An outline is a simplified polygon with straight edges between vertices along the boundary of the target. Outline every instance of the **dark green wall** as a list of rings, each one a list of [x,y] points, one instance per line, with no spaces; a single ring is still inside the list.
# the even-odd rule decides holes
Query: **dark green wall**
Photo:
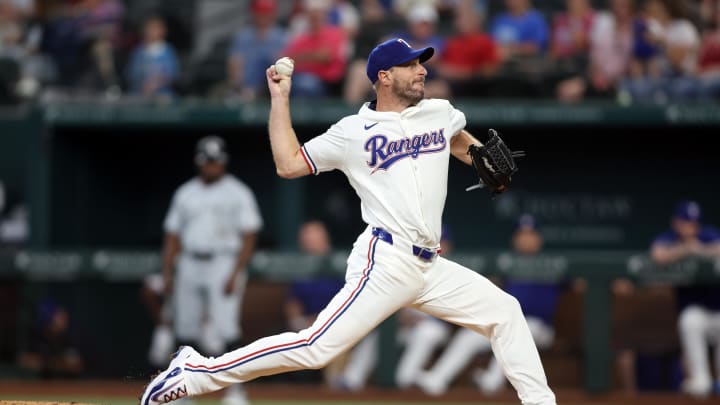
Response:
[[[505,247],[515,218],[522,212],[530,212],[536,215],[545,229],[549,247],[565,248],[645,248],[653,236],[665,228],[675,203],[682,198],[695,198],[704,206],[708,222],[720,223],[720,210],[714,209],[720,202],[717,183],[720,173],[712,148],[707,146],[715,132],[713,128],[691,127],[594,128],[590,127],[513,128],[502,129],[509,146],[528,151],[528,157],[519,160],[520,171],[510,192],[492,201],[484,190],[465,192],[464,188],[476,182],[471,169],[455,161],[451,165],[445,221],[453,231],[459,248]],[[57,128],[53,137],[51,245],[68,247],[112,245],[150,247],[158,245],[161,238],[161,224],[174,189],[193,174],[192,154],[195,141],[204,134],[217,133],[227,138],[232,158],[229,169],[256,191],[266,223],[260,242],[265,247],[281,247],[299,219],[316,216],[328,222],[338,247],[348,247],[364,226],[360,217],[359,200],[341,173],[336,172],[290,181],[280,180],[275,174],[266,133],[260,126],[243,129],[165,127],[145,130],[128,127],[103,128]],[[303,141],[322,131],[324,127],[296,127]],[[486,128],[468,128],[475,133],[484,133]]]
[[[362,228],[358,198],[338,171],[291,181],[280,180],[275,174],[263,119],[267,109],[241,108],[239,118],[226,108],[182,110],[152,108],[110,111],[100,115],[89,109],[76,120],[54,107],[0,116],[0,177],[7,187],[12,201],[30,201],[34,245],[62,247],[158,247],[162,237],[161,224],[174,189],[194,174],[192,155],[196,139],[212,132],[226,137],[232,157],[229,169],[256,191],[266,225],[259,241],[266,248],[294,246],[296,225],[305,218],[316,217],[328,222],[337,247],[348,247]],[[579,115],[577,120],[566,119],[557,124],[535,117],[550,107],[505,109],[466,105],[470,131],[483,135],[494,116],[503,126],[498,127],[511,147],[528,150],[528,157],[519,161],[520,171],[510,192],[492,201],[484,191],[463,191],[476,181],[470,169],[453,160],[444,221],[452,228],[458,248],[506,247],[513,220],[522,212],[534,212],[545,229],[548,246],[562,248],[619,248],[644,249],[654,235],[666,227],[671,210],[678,199],[694,198],[703,205],[707,222],[720,224],[718,179],[719,170],[710,142],[718,130],[707,114],[686,125],[679,117],[695,117],[689,107],[651,110],[659,119],[652,121],[642,108],[585,108],[598,114],[579,114],[586,110],[553,108],[554,114]],[[314,123],[306,112],[302,115],[295,127],[302,142],[321,132],[328,126],[319,115]],[[525,111],[526,123],[506,117],[512,112]],[[634,111],[639,121],[626,125]]]
[[[23,115],[18,116],[14,114],[11,116],[4,116],[0,115],[0,181],[4,184],[8,205],[12,205],[18,202],[27,192],[26,175],[27,171],[26,162],[26,145],[25,141],[30,134],[28,132],[28,125]]]

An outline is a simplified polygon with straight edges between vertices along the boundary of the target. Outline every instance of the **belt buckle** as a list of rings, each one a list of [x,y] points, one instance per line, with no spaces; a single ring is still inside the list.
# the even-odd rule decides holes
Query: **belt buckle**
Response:
[[[423,248],[413,245],[413,252],[414,256],[426,261],[430,261],[434,258],[437,253],[437,251],[433,249],[425,248]]]
[[[192,256],[195,260],[203,261],[207,261],[212,259],[214,255],[212,254],[214,253],[206,252],[194,252],[193,251]]]

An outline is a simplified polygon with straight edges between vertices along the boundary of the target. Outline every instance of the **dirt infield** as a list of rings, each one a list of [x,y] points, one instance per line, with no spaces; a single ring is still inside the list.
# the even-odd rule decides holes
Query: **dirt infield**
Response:
[[[246,384],[249,397],[258,400],[327,400],[378,401],[388,402],[397,401],[423,403],[463,402],[472,403],[490,402],[495,403],[520,404],[513,390],[507,390],[495,396],[484,396],[475,389],[462,387],[454,388],[442,397],[431,397],[418,390],[406,390],[370,388],[357,393],[351,393],[332,390],[314,385],[265,383],[259,381]],[[125,380],[110,381],[104,380],[36,381],[26,380],[14,381],[2,380],[0,384],[0,394],[22,398],[24,396],[51,396],[66,397],[137,398],[147,381]],[[599,395],[588,394],[581,390],[557,390],[558,404],[564,404],[663,405],[720,405],[720,397],[698,400],[675,393],[647,393],[631,395],[615,392]],[[39,405],[60,404],[56,402],[42,402],[0,401],[0,405]],[[61,404],[82,405],[74,402]],[[216,392],[209,397],[221,395]]]
[[[75,402],[49,402],[27,401],[0,401],[0,405],[94,405],[92,404],[86,404]]]

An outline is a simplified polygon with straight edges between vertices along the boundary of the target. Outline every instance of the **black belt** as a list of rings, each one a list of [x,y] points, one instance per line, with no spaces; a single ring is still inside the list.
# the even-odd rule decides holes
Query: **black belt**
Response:
[[[439,249],[433,249],[421,247],[415,245],[411,245],[413,255],[424,260],[429,261],[433,260],[439,253]],[[372,230],[372,234],[379,239],[384,241],[392,245],[394,244],[393,238],[392,234],[381,228],[375,228],[375,226]]]
[[[213,259],[215,255],[215,253],[211,252],[189,252],[190,257],[191,257],[196,260],[203,261],[208,261]]]

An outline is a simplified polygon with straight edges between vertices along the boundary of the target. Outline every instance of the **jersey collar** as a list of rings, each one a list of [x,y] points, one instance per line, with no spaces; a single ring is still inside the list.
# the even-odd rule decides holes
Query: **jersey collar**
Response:
[[[406,116],[411,115],[427,101],[422,99],[417,105],[406,108],[405,110],[399,113],[397,112],[380,112],[376,111],[376,100],[372,100],[372,101],[364,103],[360,109],[358,114],[360,117],[365,119],[380,120],[394,119],[400,116]]]

